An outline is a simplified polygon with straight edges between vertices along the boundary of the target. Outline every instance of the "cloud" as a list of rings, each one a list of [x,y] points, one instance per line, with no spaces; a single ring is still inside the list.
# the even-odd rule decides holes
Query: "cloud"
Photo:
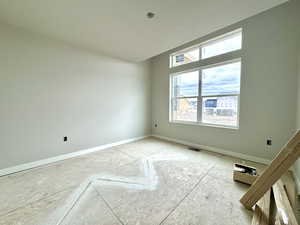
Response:
[[[202,95],[211,95],[232,94],[238,94],[240,91],[240,75],[241,63],[237,62],[233,63],[216,67],[209,68],[202,71]],[[198,71],[194,71],[180,75],[176,77],[177,81],[177,96],[194,96],[198,95]]]

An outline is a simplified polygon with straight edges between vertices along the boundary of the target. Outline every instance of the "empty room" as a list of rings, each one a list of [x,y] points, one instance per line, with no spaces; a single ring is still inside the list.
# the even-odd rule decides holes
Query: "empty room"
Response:
[[[1,0],[0,5],[0,225],[298,225],[300,221],[300,123],[300,0],[189,0],[183,1],[159,0]]]

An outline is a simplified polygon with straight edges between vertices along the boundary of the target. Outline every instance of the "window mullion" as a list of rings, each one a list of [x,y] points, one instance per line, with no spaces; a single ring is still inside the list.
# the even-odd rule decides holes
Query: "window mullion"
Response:
[[[239,94],[221,94],[217,95],[204,95],[201,97],[206,98],[204,97],[209,98],[212,97],[210,98],[219,97],[228,97],[235,96],[239,96]]]
[[[174,97],[177,99],[185,99],[194,98],[198,98],[198,96],[181,96],[179,97]]]
[[[201,82],[202,84],[202,69],[199,69],[198,91],[197,106],[197,122],[202,122],[202,98],[201,94],[202,88]],[[201,52],[201,47],[200,49],[199,53],[200,51]],[[201,57],[201,53],[200,53],[200,57]]]

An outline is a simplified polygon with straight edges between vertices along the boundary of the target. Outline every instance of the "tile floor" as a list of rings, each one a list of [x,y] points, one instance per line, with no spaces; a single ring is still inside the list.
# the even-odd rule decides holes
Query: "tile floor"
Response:
[[[152,138],[148,138],[140,141],[119,146],[86,155],[0,178],[0,225],[120,225],[218,225],[245,225],[251,224],[252,212],[243,208],[239,200],[248,187],[247,185],[239,184],[232,181],[232,166],[234,162],[243,162],[243,160],[204,151],[197,152],[189,150],[186,146],[176,144]],[[265,166],[250,162],[245,162],[260,168]]]

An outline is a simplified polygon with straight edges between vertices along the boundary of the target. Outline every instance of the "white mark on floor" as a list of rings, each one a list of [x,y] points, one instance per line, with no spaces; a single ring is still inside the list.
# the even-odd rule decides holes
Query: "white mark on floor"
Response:
[[[175,155],[163,156],[159,154],[148,158],[140,160],[140,168],[143,172],[143,176],[139,177],[130,177],[118,176],[107,174],[100,174],[91,176],[76,189],[71,195],[64,206],[56,210],[48,219],[49,224],[61,225],[64,220],[70,213],[74,207],[79,201],[84,194],[95,184],[100,185],[106,185],[123,187],[129,189],[151,190],[155,190],[158,184],[159,179],[157,175],[156,171],[154,167],[154,162],[159,161],[169,161],[171,160],[180,161],[188,159],[184,156],[179,157]],[[56,222],[52,221],[56,219]]]

